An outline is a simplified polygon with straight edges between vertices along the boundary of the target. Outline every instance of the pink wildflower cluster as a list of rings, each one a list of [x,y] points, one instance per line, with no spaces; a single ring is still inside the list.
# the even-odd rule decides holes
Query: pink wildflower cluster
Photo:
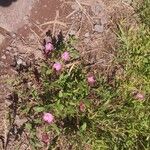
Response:
[[[89,85],[93,86],[96,82],[95,77],[92,75],[87,77],[87,82],[88,80]]]
[[[44,113],[43,116],[43,120],[49,124],[53,123],[54,117],[51,113]],[[62,61],[66,62],[70,60],[70,53],[66,51],[62,53],[61,56]],[[58,62],[55,62],[52,67],[56,72],[60,72],[62,69],[62,63]],[[54,46],[50,43],[47,43],[45,46],[45,53],[48,54],[54,50]],[[93,86],[96,82],[96,80],[94,76],[92,75],[91,75],[87,77],[87,81],[90,86]],[[85,112],[86,107],[84,103],[84,102],[81,101],[79,104],[79,109],[81,112]],[[49,139],[47,134],[43,134],[42,138],[44,143],[47,143]]]
[[[47,43],[45,46],[45,53],[48,54],[53,50],[54,50],[54,47],[52,43]]]
[[[65,61],[69,61],[70,60],[70,56],[69,52],[65,51],[67,52],[64,52],[61,56],[61,58]]]
[[[51,124],[53,122],[54,118],[54,116],[50,113],[44,113],[43,118],[43,120],[49,124]]]
[[[54,49],[54,48],[53,44],[49,42],[50,43],[46,43],[44,51],[46,55],[47,55],[53,51]],[[66,51],[61,55],[61,59],[64,61],[69,61],[70,60],[70,56],[69,52]],[[53,68],[54,70],[59,72],[59,70],[60,72],[62,68],[62,64],[60,62],[56,62],[53,64]]]
[[[48,144],[48,143],[50,139],[49,140],[49,135],[46,133],[42,133],[42,142],[46,144]]]
[[[59,62],[55,62],[53,65],[53,69],[58,72],[62,70],[62,64]],[[64,52],[61,56],[62,60],[67,61],[71,60],[70,59],[70,55],[69,52],[65,51],[67,52]]]
[[[59,71],[63,68],[62,67],[61,63],[57,62],[56,63],[55,62],[53,66],[54,70]]]
[[[135,99],[143,101],[141,100],[145,100],[143,99],[145,98],[143,93],[139,93],[139,92],[135,94]]]
[[[81,101],[79,105],[79,109],[81,112],[85,112],[86,107],[84,103]]]

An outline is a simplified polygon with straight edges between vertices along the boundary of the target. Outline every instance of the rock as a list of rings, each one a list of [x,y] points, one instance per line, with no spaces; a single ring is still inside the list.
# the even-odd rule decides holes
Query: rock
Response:
[[[108,22],[108,18],[107,18],[106,14],[102,14],[101,19],[101,24],[103,25],[107,23]]]
[[[101,24],[103,25],[107,23],[108,22],[106,16],[102,16],[101,19]]]
[[[88,32],[83,36],[87,38],[90,36],[90,33]]]
[[[7,51],[4,53],[9,54],[9,52]]]
[[[105,30],[104,29],[103,25],[95,25],[94,27],[94,31],[100,33],[101,33]]]
[[[21,59],[19,58],[17,61],[17,65],[21,66],[20,65],[26,66],[26,62],[25,62]]]
[[[4,62],[0,61],[0,67],[4,67],[5,66]]]
[[[79,5],[75,3],[76,4],[71,5],[71,8],[74,10],[79,11],[80,9]]]
[[[20,65],[24,62],[20,59],[18,59],[17,62],[18,65]]]
[[[28,39],[30,42],[34,42],[36,38],[34,34],[30,34],[28,37]]]
[[[101,19],[99,18],[100,19],[95,19],[94,22],[94,24],[101,24]]]
[[[16,33],[12,32],[10,34],[12,38],[16,38]]]
[[[6,49],[7,51],[11,51],[12,49],[11,45],[10,47],[9,45]]]
[[[85,44],[87,44],[91,41],[90,40],[89,38],[85,38],[84,41]]]
[[[6,56],[4,55],[0,58],[5,59],[6,59]]]
[[[96,14],[96,16],[99,15],[102,10],[102,9],[101,5],[97,2],[95,3],[91,6],[91,9],[95,16]]]
[[[132,4],[132,0],[123,0],[121,1],[130,5]]]
[[[15,120],[15,124],[19,126],[19,127],[22,126],[26,121],[27,123],[27,119],[25,118],[21,118],[17,115],[16,114]]]
[[[35,59],[44,59],[44,55],[43,55],[42,51],[38,50],[36,50],[35,54],[34,52]]]
[[[76,33],[76,31],[74,30],[72,30],[68,33],[71,35],[75,35]]]
[[[30,14],[29,8],[34,6],[33,5],[35,1],[36,0],[0,0],[0,3],[7,3],[5,4],[15,1],[13,4],[8,7],[0,7],[0,27],[2,27],[8,31],[10,32],[12,31],[16,31],[26,23],[26,20],[24,20],[24,17],[28,15],[30,15]]]
[[[49,43],[50,42],[51,44],[52,40],[50,36],[46,36],[44,39],[46,43]]]
[[[6,107],[7,106],[9,106],[13,103],[11,101],[7,100],[5,100]]]

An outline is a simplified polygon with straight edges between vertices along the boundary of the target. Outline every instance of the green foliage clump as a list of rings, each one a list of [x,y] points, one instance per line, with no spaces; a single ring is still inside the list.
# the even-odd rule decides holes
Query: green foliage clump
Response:
[[[87,68],[83,66],[82,61],[77,52],[72,45],[72,39],[60,46],[59,49],[55,50],[47,60],[37,64],[30,68],[28,72],[21,72],[19,78],[14,82],[15,92],[18,94],[19,100],[17,111],[20,116],[27,118],[26,129],[28,132],[30,143],[34,149],[40,149],[42,146],[42,140],[37,133],[39,129],[44,133],[47,134],[49,139],[46,145],[50,149],[61,149],[67,150],[69,149],[82,150],[86,149],[95,150],[149,150],[150,148],[150,96],[150,30],[147,25],[148,21],[147,15],[149,8],[149,1],[145,1],[142,7],[145,9],[140,14],[144,20],[145,24],[140,25],[136,30],[130,29],[128,31],[121,25],[119,25],[118,40],[119,38],[120,46],[116,51],[116,56],[114,60],[114,65],[118,67],[111,82],[108,77],[102,75],[98,72],[91,72],[96,82],[93,84],[89,84],[88,80],[89,72]],[[50,124],[43,121],[42,117],[44,112],[50,112],[54,117],[54,121]],[[70,54],[72,59],[68,62],[63,62],[60,57],[62,53],[67,50]],[[62,66],[62,70],[58,72],[53,69],[53,62],[61,62]]]

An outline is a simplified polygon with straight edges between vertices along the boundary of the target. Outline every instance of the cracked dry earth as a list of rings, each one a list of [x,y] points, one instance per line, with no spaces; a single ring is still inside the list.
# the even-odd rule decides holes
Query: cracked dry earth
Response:
[[[58,33],[61,29],[66,39],[70,33],[70,35],[75,35],[79,41],[77,46],[83,58],[86,65],[99,68],[101,70],[106,71],[106,67],[109,71],[110,63],[113,57],[113,49],[117,46],[116,41],[116,37],[114,33],[115,28],[116,28],[115,24],[124,19],[129,25],[136,26],[135,20],[133,16],[134,10],[130,4],[131,0],[60,0],[17,0],[9,5],[4,7],[0,5],[0,118],[1,122],[0,133],[1,141],[0,145],[0,149],[16,150],[17,148],[20,150],[30,149],[26,136],[23,134],[15,141],[16,138],[14,129],[12,127],[8,122],[8,107],[13,103],[7,100],[12,87],[7,83],[18,74],[17,73],[12,66],[15,57],[16,61],[23,64],[26,59],[43,59],[41,48],[41,42],[44,37],[46,32],[50,29],[54,35]],[[25,122],[16,116],[14,119],[14,123],[18,129],[24,123]]]

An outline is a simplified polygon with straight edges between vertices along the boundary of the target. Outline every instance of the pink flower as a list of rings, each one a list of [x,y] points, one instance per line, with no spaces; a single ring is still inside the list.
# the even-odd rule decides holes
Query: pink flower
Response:
[[[53,122],[54,118],[54,116],[50,113],[44,113],[43,118],[44,121],[50,124],[51,123]]]
[[[66,61],[68,61],[70,58],[69,52],[64,52],[61,56],[62,59]]]
[[[62,68],[62,67],[61,63],[57,62],[55,63],[54,63],[53,67],[56,71],[60,71]]]
[[[49,141],[49,137],[47,133],[43,133],[42,136],[42,143],[43,141],[46,145]]]
[[[94,79],[94,76],[89,76],[87,79],[89,84],[93,84],[97,81]]]
[[[46,54],[50,52],[54,49],[53,45],[51,43],[47,43],[45,46],[45,52]]]
[[[140,100],[144,100],[144,95],[140,93],[137,93],[135,96],[136,99]]]
[[[84,112],[86,108],[84,103],[82,102],[80,102],[79,107],[80,111],[83,112]]]

